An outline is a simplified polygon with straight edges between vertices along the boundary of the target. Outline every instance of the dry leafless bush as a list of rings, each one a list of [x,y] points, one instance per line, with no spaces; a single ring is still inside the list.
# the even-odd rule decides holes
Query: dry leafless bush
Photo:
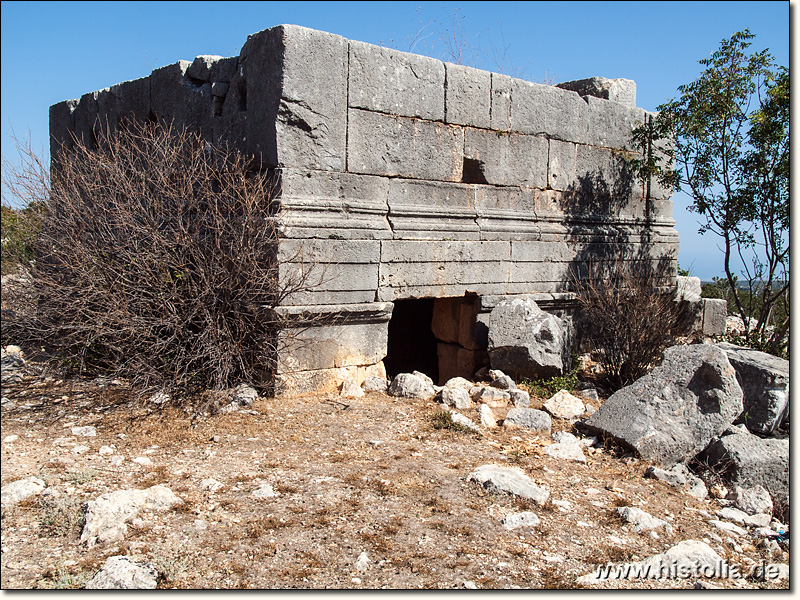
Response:
[[[5,165],[4,181],[16,198],[43,206],[42,225],[35,243],[35,259],[29,267],[38,298],[35,316],[9,325],[18,341],[45,348],[58,358],[60,366],[79,372],[102,373],[128,379],[135,388],[225,389],[244,381],[269,391],[280,330],[285,324],[275,310],[290,294],[307,289],[313,269],[303,269],[291,278],[279,277],[277,187],[273,173],[253,168],[252,161],[238,153],[214,147],[192,132],[149,122],[99,136],[96,151],[75,140],[73,149],[55,157],[50,172],[29,147],[20,147],[20,166]]]
[[[589,264],[588,276],[572,278],[582,312],[585,341],[601,367],[603,382],[614,391],[632,383],[650,371],[658,362],[662,354],[677,333],[686,329],[685,321],[688,317],[683,309],[675,300],[669,260],[631,259],[616,258],[611,260]]]

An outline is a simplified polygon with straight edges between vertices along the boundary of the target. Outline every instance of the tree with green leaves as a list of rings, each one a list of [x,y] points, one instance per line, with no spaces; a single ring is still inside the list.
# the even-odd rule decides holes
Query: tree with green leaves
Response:
[[[747,54],[753,35],[746,29],[725,40],[710,57],[699,61],[705,68],[696,81],[678,88],[680,96],[661,105],[655,118],[649,119],[634,131],[634,140],[642,150],[643,158],[635,163],[645,183],[657,177],[662,183],[687,192],[693,201],[689,208],[703,217],[700,234],[711,233],[721,238],[725,276],[737,312],[747,326],[746,342],[773,352],[779,352],[788,333],[789,252],[789,68],[776,65],[768,50]],[[739,282],[733,266],[737,256],[744,265],[743,284]],[[786,307],[785,318],[775,323],[776,306]],[[750,297],[758,296],[759,302],[742,302],[742,290]]]

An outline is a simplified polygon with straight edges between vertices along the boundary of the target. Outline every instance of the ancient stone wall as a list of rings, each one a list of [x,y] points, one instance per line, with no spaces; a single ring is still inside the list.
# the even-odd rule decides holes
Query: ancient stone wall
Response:
[[[281,178],[280,199],[285,215],[280,250],[285,276],[316,263],[324,266],[313,289],[293,297],[283,311],[315,323],[299,336],[308,343],[279,356],[279,387],[299,391],[332,385],[347,374],[362,380],[368,374],[383,374],[385,357],[392,364],[393,340],[419,319],[436,356],[426,368],[434,379],[470,373],[485,360],[485,318],[499,297],[528,293],[546,309],[567,312],[571,306],[570,273],[579,273],[587,261],[623,253],[630,257],[677,256],[678,239],[672,216],[671,191],[653,184],[648,195],[631,173],[631,128],[647,114],[636,106],[633,81],[596,78],[551,87],[286,24],[249,36],[237,58],[202,56],[155,70],[149,77],[123,83],[50,107],[53,151],[73,134],[91,143],[98,124],[116,127],[126,118],[173,120],[199,130],[209,139],[226,142],[257,157]],[[394,307],[411,321],[388,327]]]

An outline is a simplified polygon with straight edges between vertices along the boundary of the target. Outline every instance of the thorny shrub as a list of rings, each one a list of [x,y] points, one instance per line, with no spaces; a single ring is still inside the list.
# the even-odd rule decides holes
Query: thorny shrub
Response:
[[[666,258],[658,260],[636,258],[628,260],[619,257],[588,265],[588,276],[573,278],[579,304],[582,310],[585,340],[602,370],[600,379],[613,391],[629,385],[649,372],[659,361],[663,352],[670,344],[675,336],[687,330],[688,313],[684,307],[676,301],[672,282],[670,261]]]
[[[16,198],[41,207],[41,225],[34,243],[35,259],[28,266],[37,298],[34,315],[3,324],[4,337],[48,351],[68,371],[126,378],[135,389],[222,390],[244,381],[269,392],[281,330],[286,325],[275,309],[292,293],[307,289],[313,268],[281,269],[281,264],[303,260],[278,256],[278,188],[274,173],[254,168],[255,161],[225,148],[214,147],[193,132],[155,123],[131,124],[117,132],[99,132],[95,150],[74,139],[71,150],[55,154],[50,171],[28,147],[20,147],[20,166],[5,164],[4,183]]]

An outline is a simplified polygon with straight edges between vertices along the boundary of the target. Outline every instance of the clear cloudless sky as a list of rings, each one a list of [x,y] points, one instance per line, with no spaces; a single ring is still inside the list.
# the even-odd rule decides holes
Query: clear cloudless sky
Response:
[[[248,35],[279,24],[295,24],[339,34],[347,38],[422,53],[448,61],[446,41],[450,36],[486,52],[467,56],[475,66],[550,84],[594,76],[632,78],[637,84],[637,105],[650,111],[677,94],[677,86],[693,81],[702,70],[697,61],[715,52],[721,41],[746,28],[756,35],[751,51],[768,48],[779,64],[789,66],[790,18],[794,2],[758,1],[681,2],[299,2],[34,2],[2,1],[0,27],[2,94],[0,125],[3,157],[15,162],[17,155],[11,133],[23,139],[29,134],[34,148],[48,154],[48,106],[126,80],[147,76],[153,69],[201,54],[237,56]],[[681,239],[680,265],[705,280],[722,273],[722,257],[716,237],[697,235],[698,216],[687,211],[688,197],[676,194],[674,214]]]

